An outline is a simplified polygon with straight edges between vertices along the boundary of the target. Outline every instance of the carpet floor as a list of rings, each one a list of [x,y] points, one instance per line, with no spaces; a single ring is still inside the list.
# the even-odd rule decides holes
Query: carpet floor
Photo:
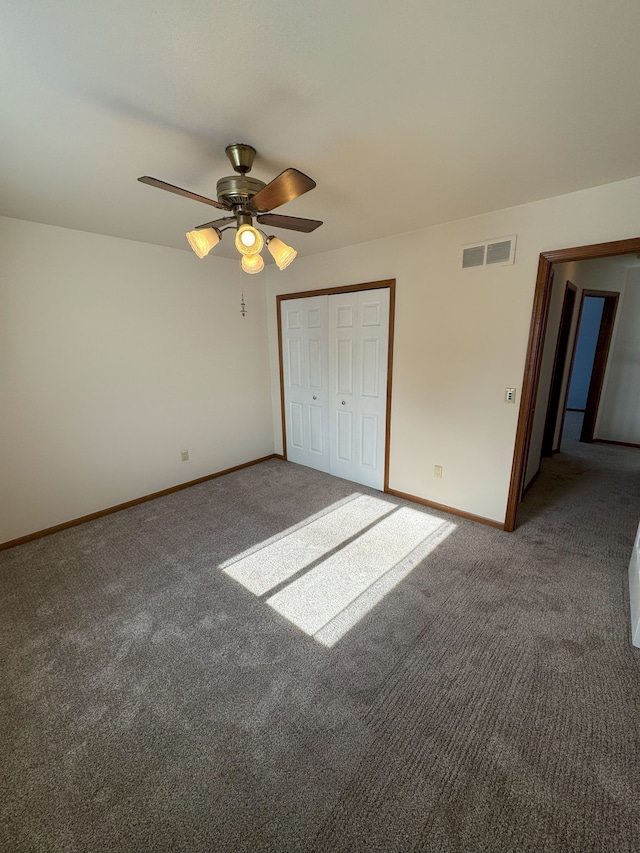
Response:
[[[631,448],[569,442],[544,467],[522,505],[517,532],[510,534],[425,508],[289,463],[273,460],[0,553],[1,753],[0,764],[0,851],[13,851],[550,851],[640,851],[640,651],[630,645],[627,569],[640,507],[640,452]]]

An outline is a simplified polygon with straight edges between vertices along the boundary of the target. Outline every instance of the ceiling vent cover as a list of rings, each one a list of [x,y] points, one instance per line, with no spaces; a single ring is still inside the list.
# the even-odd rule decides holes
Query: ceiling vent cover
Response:
[[[478,244],[478,243],[462,247],[462,269],[489,265],[506,265],[514,263],[515,255],[516,235]]]

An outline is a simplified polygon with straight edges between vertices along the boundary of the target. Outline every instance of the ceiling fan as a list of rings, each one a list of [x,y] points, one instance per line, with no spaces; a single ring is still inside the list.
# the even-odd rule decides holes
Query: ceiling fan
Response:
[[[271,211],[313,189],[316,185],[315,181],[295,168],[288,168],[267,184],[260,180],[249,176],[257,150],[248,144],[234,143],[226,147],[225,152],[237,174],[221,178],[217,183],[217,201],[149,176],[139,177],[141,182],[232,213],[201,225],[186,234],[190,246],[201,259],[220,241],[223,231],[229,228],[236,228],[235,245],[241,255],[241,268],[248,273],[259,273],[265,266],[260,253],[265,244],[281,270],[287,267],[296,256],[296,251],[275,236],[267,236],[252,224],[254,219],[262,225],[309,233],[322,225],[322,221],[271,213]]]

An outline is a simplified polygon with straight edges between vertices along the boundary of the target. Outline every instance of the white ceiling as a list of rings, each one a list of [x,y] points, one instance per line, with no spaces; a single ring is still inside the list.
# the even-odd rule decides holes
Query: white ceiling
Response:
[[[186,249],[185,231],[223,213],[136,182],[145,173],[214,198],[216,179],[233,172],[223,150],[230,142],[248,142],[259,150],[252,175],[266,181],[293,165],[317,180],[317,188],[276,212],[325,220],[315,233],[277,232],[305,255],[640,175],[640,2],[632,0],[248,0],[3,0],[0,12],[0,214]],[[237,257],[228,236],[214,252]]]

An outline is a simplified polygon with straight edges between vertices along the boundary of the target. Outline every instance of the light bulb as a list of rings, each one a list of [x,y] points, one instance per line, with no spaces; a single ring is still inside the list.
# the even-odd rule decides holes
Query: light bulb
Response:
[[[260,232],[251,225],[245,224],[240,226],[237,230],[235,241],[236,248],[241,254],[246,256],[260,253],[264,245],[264,241]]]

